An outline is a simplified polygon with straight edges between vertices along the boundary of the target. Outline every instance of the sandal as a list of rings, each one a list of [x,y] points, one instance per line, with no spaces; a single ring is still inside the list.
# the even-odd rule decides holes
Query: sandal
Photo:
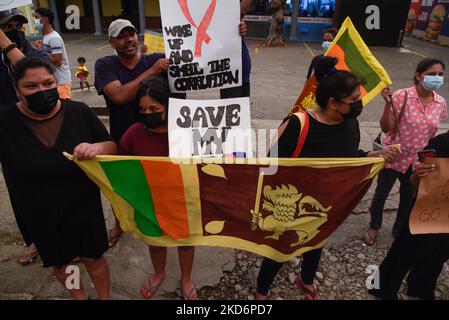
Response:
[[[113,237],[112,235],[112,231],[113,233],[114,229],[111,229],[109,232],[109,248],[113,248],[117,243],[119,239],[123,233],[123,231],[121,231],[115,235]]]
[[[156,285],[151,286],[151,279],[147,280],[146,280],[141,287],[140,292],[143,297],[143,298],[148,299],[152,298],[159,288],[163,281],[160,282]]]
[[[367,230],[364,236],[364,242],[367,246],[371,246],[375,243],[377,236],[377,231],[378,230],[371,229]],[[370,234],[370,230],[373,230],[374,231],[374,235],[373,236],[371,232]]]
[[[187,293],[183,288],[183,300],[198,300],[197,292],[196,291],[195,287],[191,287],[193,288]]]
[[[297,276],[295,280],[295,283],[301,292],[306,295],[306,300],[319,300],[317,292],[315,288],[312,290],[304,286],[306,285],[304,284],[299,276]],[[310,299],[307,299],[307,296],[310,296]]]
[[[36,247],[34,250],[30,250],[30,246],[25,249],[25,251],[24,255],[21,256],[19,260],[19,264],[23,265],[23,266],[27,265],[32,262],[38,257],[38,253]]]

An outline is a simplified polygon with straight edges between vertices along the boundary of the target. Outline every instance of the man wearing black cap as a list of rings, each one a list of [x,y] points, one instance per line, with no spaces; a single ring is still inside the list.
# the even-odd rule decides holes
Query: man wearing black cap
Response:
[[[27,17],[23,16],[21,11],[17,9],[12,9],[10,10],[0,11],[0,28],[13,44],[16,48],[23,52],[24,56],[39,56],[48,58],[47,54],[33,48],[28,42],[25,37],[24,29],[23,25],[28,23]],[[3,51],[0,54],[0,105],[4,105],[15,104],[18,100],[13,84],[12,74],[13,70],[12,64],[10,60]]]

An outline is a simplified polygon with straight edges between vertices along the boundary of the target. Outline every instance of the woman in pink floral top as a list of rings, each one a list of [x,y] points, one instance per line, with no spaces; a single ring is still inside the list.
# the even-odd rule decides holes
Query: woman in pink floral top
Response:
[[[386,200],[396,180],[400,180],[400,200],[397,214],[393,229],[393,236],[396,236],[402,226],[406,224],[412,203],[414,190],[410,182],[410,177],[413,172],[415,163],[418,159],[417,153],[425,147],[431,138],[435,136],[440,122],[447,117],[447,106],[444,98],[439,95],[434,91],[441,88],[444,83],[443,73],[445,66],[442,61],[435,59],[424,59],[418,65],[414,79],[415,85],[409,88],[401,89],[391,94],[390,89],[386,88],[382,93],[386,102],[384,111],[380,121],[380,126],[385,135],[383,142],[384,146],[400,143],[402,155],[397,157],[395,161],[385,165],[384,169],[379,173],[376,190],[370,208],[371,219],[370,226],[365,235],[365,244],[373,245],[377,235],[377,231],[381,228],[383,211]]]

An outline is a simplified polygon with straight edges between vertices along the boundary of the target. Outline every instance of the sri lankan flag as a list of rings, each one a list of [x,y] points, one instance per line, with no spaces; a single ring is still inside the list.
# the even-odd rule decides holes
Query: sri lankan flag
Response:
[[[111,203],[123,229],[132,232],[147,243],[156,246],[216,246],[243,249],[282,262],[312,249],[322,247],[333,232],[341,225],[363,197],[383,164],[383,160],[375,158],[335,159],[232,159],[218,164],[216,159],[189,160],[178,161],[167,158],[101,156],[91,161],[75,162],[101,189]]]
[[[338,58],[337,70],[346,70],[352,72],[365,81],[360,89],[364,107],[384,88],[388,86],[392,83],[387,73],[377,60],[373,55],[357,31],[349,17],[347,17],[341,27],[338,34],[329,48],[324,55]],[[293,113],[300,110],[313,109],[317,108],[315,97],[317,82],[316,77],[313,75],[306,83],[300,95],[296,101],[291,111]]]

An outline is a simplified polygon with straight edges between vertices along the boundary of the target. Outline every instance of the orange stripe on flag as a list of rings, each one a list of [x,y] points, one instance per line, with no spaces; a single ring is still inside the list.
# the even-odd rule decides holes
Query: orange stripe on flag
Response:
[[[351,70],[348,66],[345,61],[346,56],[345,53],[341,47],[335,44],[331,51],[327,54],[327,56],[336,57],[338,58],[338,62],[336,66],[337,71],[338,70],[342,70],[351,71]],[[361,84],[360,88],[361,92],[361,96],[362,98],[367,95],[367,92],[365,88]]]
[[[145,161],[141,161],[150,189],[158,222],[164,234],[175,240],[181,239],[185,239],[189,237],[189,225],[183,181],[180,166],[169,162]]]

